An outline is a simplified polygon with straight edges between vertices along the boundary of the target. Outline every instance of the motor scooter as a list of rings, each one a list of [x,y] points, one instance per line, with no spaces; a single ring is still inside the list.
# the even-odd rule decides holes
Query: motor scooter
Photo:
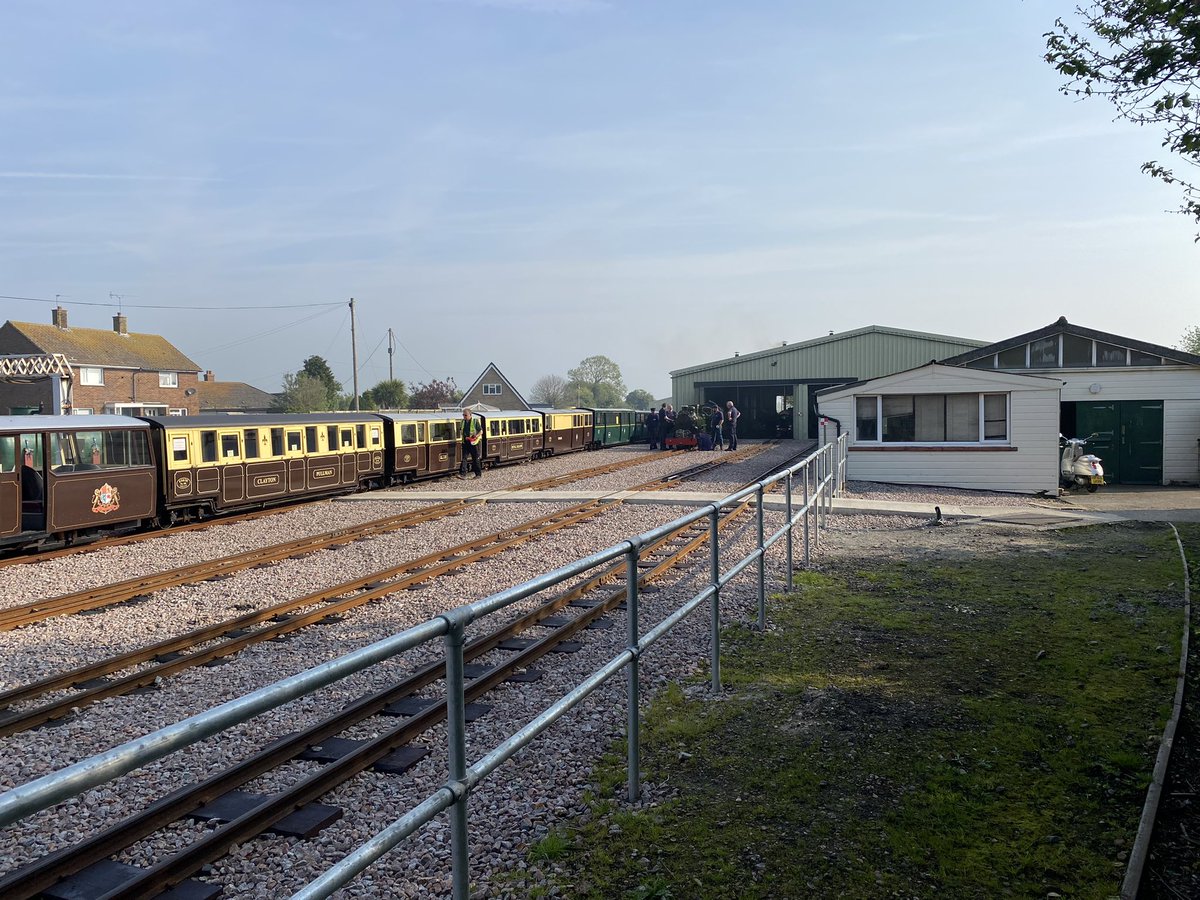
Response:
[[[1063,487],[1082,486],[1090,493],[1096,491],[1098,487],[1105,484],[1103,468],[1099,457],[1093,454],[1086,454],[1083,449],[1084,445],[1099,436],[1094,433],[1086,438],[1066,438],[1060,433],[1060,443],[1062,450],[1060,461],[1060,481]]]

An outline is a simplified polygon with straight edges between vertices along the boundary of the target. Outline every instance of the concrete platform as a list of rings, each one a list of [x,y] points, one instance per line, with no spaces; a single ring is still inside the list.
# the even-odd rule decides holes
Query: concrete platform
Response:
[[[372,492],[339,498],[343,502],[394,500],[437,502],[470,497],[491,502],[535,503],[540,502],[572,504],[601,498],[618,499],[628,503],[690,507],[703,506],[723,499],[724,493],[688,491],[668,491],[603,493],[583,490],[527,491],[498,490],[473,492],[469,491],[424,490],[397,492]],[[1081,509],[1021,506],[939,505],[944,520],[971,520],[1038,527],[1060,527],[1116,521],[1129,517],[1106,511]],[[935,504],[838,498],[833,501],[833,513],[847,515],[890,515],[935,519]],[[767,493],[763,508],[777,512],[786,511],[786,500],[781,493]],[[794,497],[793,503],[798,506],[800,498]]]

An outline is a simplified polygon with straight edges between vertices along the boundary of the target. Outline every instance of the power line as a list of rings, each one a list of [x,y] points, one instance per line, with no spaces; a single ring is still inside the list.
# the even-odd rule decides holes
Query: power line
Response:
[[[286,324],[268,330],[244,337],[231,343],[198,351],[199,354],[213,353],[233,348],[256,340],[261,337],[271,335],[327,314],[333,310],[329,308]]]
[[[118,302],[96,302],[69,300],[69,304],[77,306],[129,308],[145,309],[186,310],[200,311],[213,310],[243,310],[323,308],[342,306],[342,301],[321,303],[292,304],[212,306],[149,304],[133,304]],[[60,295],[54,299],[4,295],[0,295],[0,299],[61,305]]]

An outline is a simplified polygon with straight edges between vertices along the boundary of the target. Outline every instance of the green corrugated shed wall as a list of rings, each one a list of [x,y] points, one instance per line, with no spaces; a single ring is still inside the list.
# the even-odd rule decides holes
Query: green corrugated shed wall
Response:
[[[826,381],[857,381],[887,375],[986,345],[984,341],[877,326],[868,327],[671,371],[673,401],[676,408],[703,402],[703,385],[793,385],[796,404],[796,436],[803,436],[807,411],[807,383]]]

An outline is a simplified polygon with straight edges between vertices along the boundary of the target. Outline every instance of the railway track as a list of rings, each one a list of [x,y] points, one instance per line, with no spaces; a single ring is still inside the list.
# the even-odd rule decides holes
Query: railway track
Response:
[[[256,566],[263,566],[402,528],[412,527],[426,521],[460,512],[470,506],[486,502],[485,496],[468,495],[438,505],[317,535],[130,579],[118,583],[87,589],[0,610],[0,631],[12,630],[53,617],[94,610],[121,603],[134,602],[153,592],[172,587],[219,578]],[[557,486],[569,481],[596,477],[645,463],[646,459],[640,456],[631,460],[623,460],[583,470],[533,481],[509,490],[540,490]],[[104,545],[96,544],[88,549],[97,549]]]
[[[226,515],[201,521],[151,530],[134,531],[113,536],[75,542],[69,545],[40,551],[12,551],[0,556],[0,567],[33,563],[80,554],[94,552],[101,549],[146,541],[192,531],[202,531],[215,526],[254,520],[304,506],[328,502],[329,496],[288,504]],[[541,479],[513,488],[513,490],[540,490],[584,477],[595,477],[647,462],[645,454],[631,460],[622,460],[593,467],[582,472],[568,473]]]
[[[188,898],[216,897],[221,887],[193,880],[192,876],[236,846],[270,829],[310,837],[343,814],[340,809],[310,805],[368,768],[387,774],[401,773],[430,752],[412,742],[446,717],[444,692],[427,695],[444,678],[444,660],[430,661],[396,684],[359,698],[334,715],[272,743],[257,754],[201,782],[177,790],[134,815],[78,843],[64,847],[0,878],[0,897],[28,899],[54,887],[56,895],[119,898],[151,898],[175,886]],[[573,639],[621,605],[626,594],[623,586],[602,597],[589,596],[608,581],[625,577],[624,563],[609,566],[570,591],[554,596],[533,610],[469,641],[465,648],[470,683],[465,699],[474,705],[498,685],[510,680],[535,681],[539,675],[529,667],[547,654],[578,649]],[[185,817],[220,823],[180,851],[141,868],[116,862],[112,857],[164,827]],[[699,522],[667,536],[644,551],[648,568],[637,578],[642,585],[658,580],[709,541],[708,524]],[[324,764],[279,793],[264,796],[238,790],[265,773],[302,758]],[[336,736],[369,720],[376,738],[352,741]],[[723,531],[749,507],[745,503],[724,515],[718,526]],[[489,655],[502,657],[489,665],[476,662]],[[536,629],[536,637],[520,637]]]
[[[154,685],[185,670],[235,654],[253,645],[277,639],[307,626],[338,619],[347,612],[397,592],[411,588],[564,528],[574,526],[621,504],[619,499],[602,499],[584,502],[511,528],[313,592],[256,611],[63,672],[0,693],[0,737],[12,735],[73,714],[97,702]],[[723,460],[713,460],[635,487],[640,491],[662,489],[674,483],[680,474],[700,474],[722,464]],[[95,605],[110,605],[121,592],[132,588],[124,583],[100,590]],[[15,708],[75,688],[79,689],[27,709]],[[174,571],[165,587],[193,580]],[[242,558],[253,554],[238,554],[236,569],[254,564]],[[470,506],[469,501],[455,501],[451,512]],[[108,676],[138,667],[136,671],[114,679]],[[425,520],[437,514],[428,510],[418,510]],[[404,515],[390,518],[415,523]],[[359,538],[344,536],[341,542]],[[358,529],[344,529],[355,535]]]

